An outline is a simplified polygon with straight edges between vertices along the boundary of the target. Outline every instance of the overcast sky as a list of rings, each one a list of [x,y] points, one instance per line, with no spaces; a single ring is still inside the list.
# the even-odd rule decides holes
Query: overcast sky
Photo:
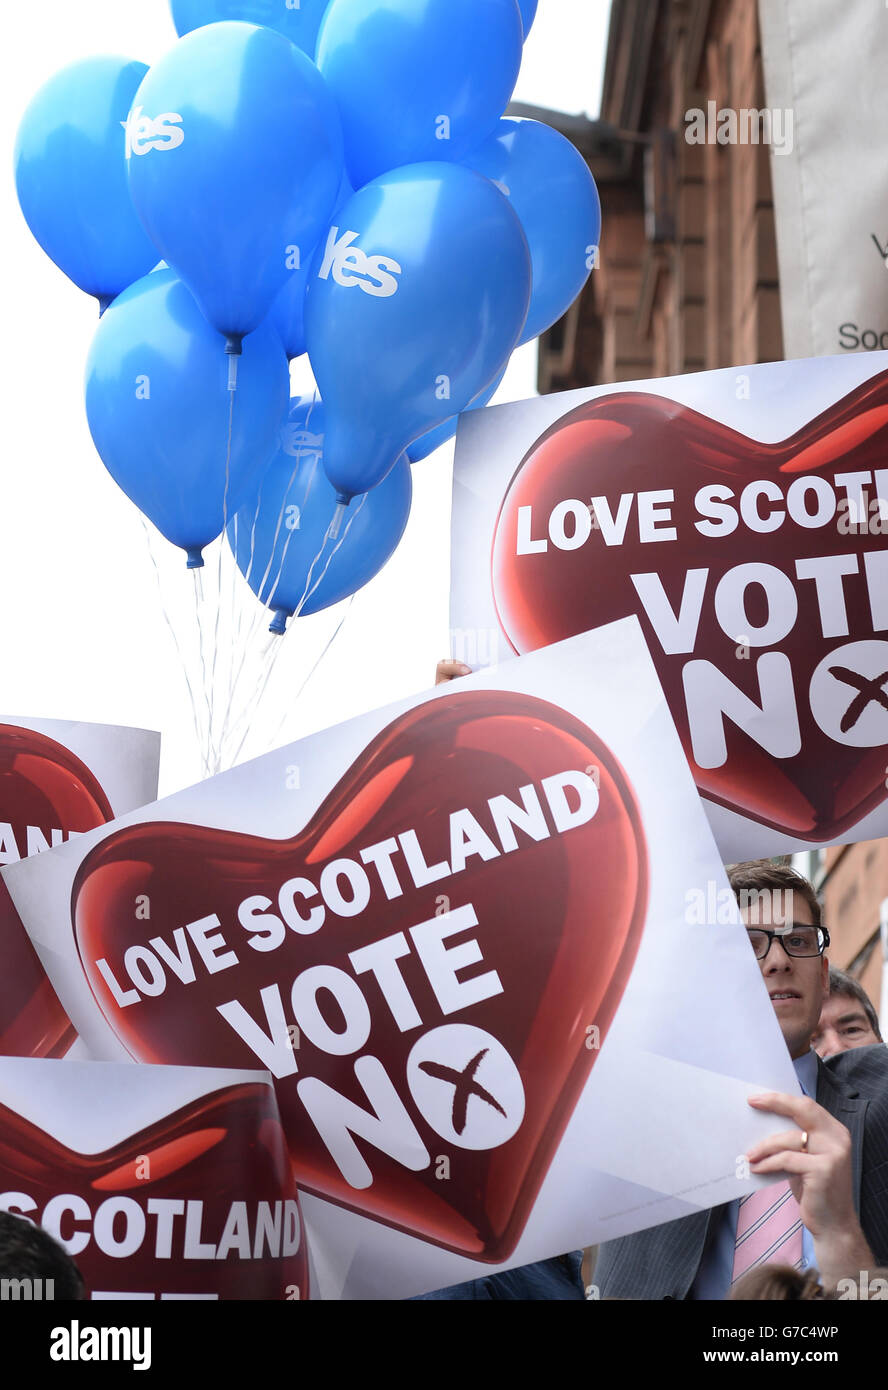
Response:
[[[161,605],[155,572],[140,515],[109,478],[91,443],[83,405],[83,369],[97,317],[96,304],[67,281],[32,240],[19,211],[10,174],[15,129],[31,96],[60,66],[95,53],[117,53],[152,64],[176,39],[166,0],[32,0],[5,13],[2,84],[3,218],[4,385],[0,559],[6,614],[0,684],[0,715],[62,718],[157,728],[165,735],[161,790],[172,791],[200,777],[190,705],[178,656]],[[343,606],[290,625],[248,748],[253,753],[426,687],[448,647],[449,522],[452,443],[414,468],[415,503],[405,537],[386,569],[351,603],[338,634],[297,703],[294,693],[340,623]],[[609,0],[541,0],[514,98],[571,112],[598,113]],[[168,609],[182,641],[195,633],[190,582],[168,546],[159,544]],[[536,344],[517,352],[495,401],[519,400],[535,393]],[[308,382],[304,369],[295,372],[294,387]]]

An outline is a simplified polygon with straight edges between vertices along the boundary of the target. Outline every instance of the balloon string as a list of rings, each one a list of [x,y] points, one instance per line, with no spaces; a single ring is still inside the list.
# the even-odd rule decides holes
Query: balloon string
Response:
[[[201,670],[201,683],[207,714],[207,728],[205,738],[202,732],[200,740],[201,746],[200,751],[205,775],[210,775],[210,767],[209,752],[211,736],[212,713],[205,650],[205,628],[201,615],[201,610],[204,603],[204,594],[201,568],[190,571],[193,576],[192,593],[194,600],[194,615],[197,632],[197,641]]]
[[[237,650],[236,635],[239,631],[243,608],[242,604],[238,603],[238,592],[236,578],[236,563],[231,564],[231,557],[228,557],[228,566],[231,578],[230,608],[231,620],[230,648],[228,670],[227,710],[232,709],[235,662]],[[233,533],[233,543],[232,550],[233,556],[237,556],[240,511],[236,511],[232,519]],[[235,613],[237,617],[237,629],[235,625]],[[222,542],[224,548],[224,536]]]
[[[335,522],[331,522],[320,551],[313,561],[308,573],[306,581],[306,588],[294,613],[294,617],[300,616],[304,605],[316,590],[323,580],[335,555],[344,542],[353,523],[363,506],[368,494],[364,493],[361,497],[357,505],[350,509],[349,519],[344,530],[337,540],[327,560],[323,570],[313,586],[309,588],[314,568],[321,557],[327,541],[331,535]]]
[[[252,707],[254,715],[258,710],[277,660],[279,652],[283,644],[281,639],[277,638],[270,645],[263,654],[263,661],[265,668],[264,676],[260,673],[260,685]],[[252,720],[245,716],[246,725],[231,760],[232,766],[236,763],[252,726]]]
[[[340,632],[352,607],[356,594],[354,593],[349,596],[344,612],[332,635],[327,642],[293,697],[293,705],[295,705],[301,697],[307,686],[332,646]],[[291,712],[289,708],[284,713],[277,727],[269,745],[269,749],[277,747],[282,730]]]
[[[281,578],[285,559],[294,528],[289,528],[277,574],[270,594],[261,601],[262,605],[255,614],[248,637],[248,645],[252,645],[259,630],[263,624],[267,611]],[[295,465],[284,493],[284,500],[278,518],[267,565],[257,592],[262,594],[269,579],[275,551],[287,505],[286,498],[296,477],[301,459],[302,445],[297,450]]]
[[[249,730],[251,716],[255,717],[260,705],[263,694],[267,686],[269,677],[274,665],[274,659],[269,663],[264,679],[260,676],[260,685],[252,700],[246,703],[241,714],[236,720],[230,738],[232,742],[240,733],[242,727],[246,722],[246,726],[234,754],[234,761],[238,757],[245,741]],[[298,617],[307,598],[312,574],[322,555],[330,534],[329,526],[320,548],[311,563],[306,580],[306,585],[294,615]],[[263,660],[267,659],[269,652],[281,645],[283,636],[276,636],[263,653]],[[265,619],[268,604],[272,601],[274,589],[261,610],[261,619]],[[284,557],[292,535],[292,531],[286,538],[284,549]],[[279,571],[273,588],[276,589],[281,576],[281,571]],[[254,639],[256,633],[255,627],[250,635],[250,645]],[[263,580],[263,585],[270,569],[270,562]],[[275,544],[279,533],[276,531]]]
[[[294,528],[291,528],[285,540],[281,561],[270,592],[250,629],[240,654],[237,671],[229,685],[229,705],[218,745],[217,766],[224,760],[230,765],[240,756],[252,725],[252,721],[261,705],[275,667],[280,640],[276,639],[264,652],[257,687],[253,687],[252,696],[232,722],[230,718],[248,655],[254,644],[257,624],[262,622],[282,578],[284,564]],[[315,571],[322,560],[333,531],[333,522],[329,525],[320,547],[309,567],[303,591],[293,616],[298,617],[307,602],[323,581],[336,554],[343,544],[366,499],[365,493],[350,512],[347,524],[326,559],[319,575],[314,579]],[[279,540],[288,504],[286,500],[297,475],[303,451],[301,443],[297,450],[296,463],[284,493],[284,500],[277,519],[268,562],[258,592],[262,595],[271,573],[274,554]],[[262,487],[252,521],[247,575],[251,575],[256,553],[255,541]],[[340,630],[345,618],[345,614],[297,692],[298,699]],[[319,461],[317,457],[307,477],[301,508],[305,508],[317,475]],[[305,422],[307,430],[318,395],[315,391]],[[236,746],[230,761],[227,754],[236,740]],[[238,639],[242,628],[242,621],[238,622]]]
[[[286,508],[286,498],[297,474],[302,453],[301,443],[297,448],[293,470],[284,492],[284,498],[279,515],[266,569],[257,593],[261,595],[268,580],[278,539]],[[237,674],[234,681],[234,690],[236,690],[243,669],[247,651],[251,649],[264,619],[268,600],[258,609],[251,621],[247,636],[241,649],[242,654]],[[250,540],[250,552],[246,577],[249,584],[255,556],[255,544],[256,528],[261,507],[262,487],[261,482],[252,524]],[[316,390],[306,420],[306,430],[310,421],[312,411],[317,398]],[[283,563],[283,557],[274,587],[275,591],[280,578]],[[238,645],[240,645],[240,627],[238,633]],[[232,690],[232,701],[235,694]]]
[[[286,497],[295,479],[301,457],[303,445],[297,445],[296,462],[284,495],[284,501],[278,520],[273,543],[271,549],[271,557],[262,581],[258,588],[261,594],[267,581],[274,552],[274,548],[277,542],[286,506]],[[259,512],[259,500],[256,507],[251,534],[250,557],[246,578],[250,579],[255,551],[255,535]],[[312,401],[309,406],[305,424],[305,432],[308,431],[313,410],[319,396],[316,389]],[[308,494],[317,464],[317,457],[312,471],[302,504],[303,510],[307,500]]]
[[[313,572],[322,556],[333,526],[331,522],[320,549],[312,561],[307,577],[304,591],[294,614],[294,618],[300,616],[303,607],[322,581],[335,555],[347,537],[349,530],[365,501],[367,494],[363,494],[358,503],[351,511],[347,525],[332,550],[320,575],[312,586],[311,582]],[[283,637],[276,637],[270,649],[266,650],[265,656],[272,651],[272,659],[268,664],[259,689],[251,706],[246,709],[232,734],[232,741],[240,731],[241,726],[246,720],[247,726],[243,732],[231,762],[236,761],[242,750],[251,726],[250,715],[256,716],[276,662],[276,649],[282,645]]]
[[[251,616],[246,636],[242,642],[239,627],[237,639],[237,646],[239,650],[239,660],[229,688],[229,710],[235,704],[236,696],[245,667],[248,655],[252,650],[267,614],[266,603],[259,603]],[[271,565],[271,558],[259,589],[260,594],[267,580]],[[275,590],[282,573],[279,570],[274,586]],[[298,465],[298,461],[288,486],[292,484]],[[285,544],[284,557],[287,553]],[[276,533],[274,545],[278,538]],[[240,718],[236,721],[239,727]],[[261,503],[257,503],[257,513],[258,508]],[[273,544],[272,549],[272,559],[274,548]]]
[[[257,636],[282,576],[284,563],[292,534],[292,529],[286,538],[284,550],[271,592],[262,602],[251,621],[245,640],[241,640],[241,622],[238,627],[236,646],[240,651],[240,659],[230,692],[229,707],[233,705],[244,668],[248,651],[252,650]],[[258,594],[262,594],[270,576],[273,559],[287,505],[286,499],[297,475],[304,447],[300,444],[297,449],[296,461],[285,491],[266,568],[258,588]],[[262,490],[261,485],[251,528],[249,561],[245,578],[249,583],[255,556],[255,540]],[[301,506],[304,511],[316,475],[319,461],[317,454],[307,482]],[[305,420],[305,431],[309,428],[312,413],[319,394],[315,391]]]
[[[188,667],[176,630],[172,622],[163,594],[160,571],[151,541],[151,536],[145,517],[139,513],[145,535],[148,553],[155,573],[162,613],[171,636],[180,662],[189,696],[198,749],[203,752],[203,734],[200,724],[199,709]],[[204,773],[208,769],[204,760]]]
[[[237,606],[237,624],[233,634],[228,697],[229,710],[233,707],[248,651],[252,647],[253,635],[257,628],[259,620],[250,602],[246,599]],[[255,527],[261,505],[262,488],[260,484],[251,532],[250,549],[250,557],[245,578],[248,584],[253,560]],[[233,579],[238,568],[236,559],[238,544],[238,512],[234,518],[235,529],[234,562],[232,566]],[[249,613],[246,636],[244,636],[244,613]],[[264,608],[260,606],[260,615],[264,615]],[[255,596],[249,594],[250,601]]]
[[[301,444],[297,447],[296,462],[285,490],[282,506],[277,521],[267,566],[258,589],[259,594],[263,593],[270,574],[272,563],[287,505],[286,499],[295,480],[302,454],[303,447]],[[289,528],[289,533],[286,539],[278,572],[271,593],[263,600],[266,610],[270,605],[274,594],[280,581],[287,551],[294,528]],[[315,461],[309,476],[301,506],[301,511],[305,508],[318,464],[318,455],[316,454]],[[317,390],[309,407],[304,429],[307,433],[312,411],[317,400]],[[260,621],[264,615],[260,614]]]
[[[229,386],[229,405],[225,465],[225,478],[223,498],[223,522],[218,555],[216,607],[210,681],[210,723],[209,736],[210,754],[215,772],[220,771],[221,736],[217,747],[214,728],[217,659],[222,601],[222,552],[224,548],[228,519],[228,502],[230,479],[230,468],[232,447],[234,404],[236,391]],[[227,722],[228,710],[223,712],[223,724]]]

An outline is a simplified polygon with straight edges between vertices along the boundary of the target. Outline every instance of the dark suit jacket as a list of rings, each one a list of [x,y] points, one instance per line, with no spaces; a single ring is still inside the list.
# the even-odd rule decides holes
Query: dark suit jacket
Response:
[[[888,1265],[888,1046],[878,1045],[845,1052],[818,1064],[817,1102],[848,1127],[851,1134],[854,1199],[862,1229],[879,1265]],[[602,1298],[635,1299],[686,1299],[697,1275],[710,1231],[726,1210],[722,1205],[601,1245],[593,1277]],[[775,1129],[782,1127],[778,1117]]]

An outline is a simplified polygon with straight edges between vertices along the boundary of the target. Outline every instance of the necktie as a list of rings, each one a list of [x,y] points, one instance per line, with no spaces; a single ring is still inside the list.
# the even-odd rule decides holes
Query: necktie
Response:
[[[777,1262],[799,1267],[802,1260],[802,1224],[799,1207],[788,1182],[762,1188],[742,1198],[739,1205],[732,1283],[754,1266]]]

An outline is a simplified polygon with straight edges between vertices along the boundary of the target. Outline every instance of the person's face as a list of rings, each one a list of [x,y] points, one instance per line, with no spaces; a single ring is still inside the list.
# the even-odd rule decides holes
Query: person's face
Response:
[[[788,955],[779,939],[775,938],[771,943],[766,957],[758,962],[785,1041],[793,1060],[809,1050],[812,1035],[817,1027],[823,1001],[828,991],[828,962],[824,956],[798,957]],[[810,907],[797,894],[787,893],[762,894],[760,901],[751,908],[741,908],[741,917],[748,926],[775,930],[795,925],[814,926]]]
[[[851,1049],[877,1044],[879,1040],[872,1027],[861,1004],[855,998],[840,994],[829,994],[823,1001],[819,1021],[812,1040],[813,1047],[823,1059]]]

